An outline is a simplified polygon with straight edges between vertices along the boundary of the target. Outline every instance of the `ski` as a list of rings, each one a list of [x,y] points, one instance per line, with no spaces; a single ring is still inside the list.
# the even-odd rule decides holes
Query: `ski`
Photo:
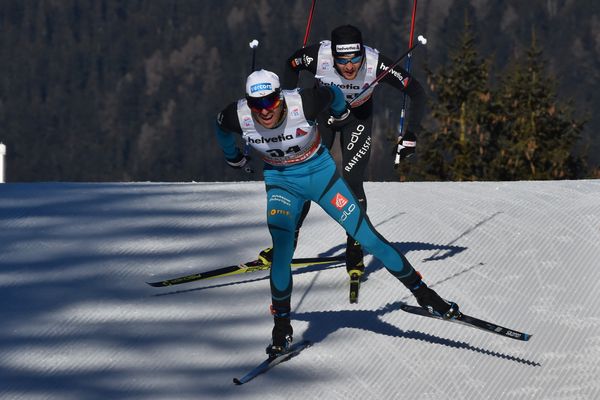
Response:
[[[267,371],[273,367],[292,358],[297,355],[303,350],[313,344],[307,340],[302,341],[291,345],[289,349],[285,352],[276,356],[270,356],[256,367],[254,368],[241,378],[233,378],[233,382],[237,385],[241,385],[253,379],[257,376]]]
[[[223,277],[269,269],[271,264],[266,264],[259,260],[254,260],[246,263],[218,268],[200,273],[196,273],[179,277],[153,282],[145,282],[149,285],[155,287],[163,287],[181,284],[196,281]],[[342,256],[303,258],[297,258],[292,260],[291,267],[300,267],[338,262],[345,260],[345,256],[341,255]]]
[[[358,299],[360,286],[361,280],[360,282],[361,277],[359,273],[354,273],[350,275],[350,283],[349,302],[353,304],[358,302]]]
[[[486,321],[461,313],[456,318],[450,319],[445,319],[439,316],[434,315],[422,307],[404,304],[400,307],[403,311],[417,315],[465,325],[509,338],[524,341],[528,341],[532,335],[503,327],[490,322]]]

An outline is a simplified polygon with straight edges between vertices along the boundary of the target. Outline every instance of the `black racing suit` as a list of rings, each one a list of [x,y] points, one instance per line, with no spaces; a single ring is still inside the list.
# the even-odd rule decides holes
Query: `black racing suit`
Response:
[[[328,115],[322,114],[318,117],[319,130],[324,145],[331,149],[337,132],[339,132],[342,158],[342,174],[357,198],[366,209],[367,203],[363,185],[367,163],[370,157],[372,136],[373,95],[369,99],[358,106],[352,108],[352,116],[345,125],[332,129],[327,123]],[[397,66],[379,82],[388,84],[407,94],[411,102],[410,117],[404,131],[418,135],[425,108],[426,96],[423,88],[420,83],[401,67]],[[322,44],[316,44],[298,50],[287,60],[284,73],[282,77],[282,88],[287,89],[296,87],[300,71],[307,71],[313,75],[317,74],[317,69],[320,62],[328,62],[324,60],[319,60],[319,51]],[[348,272],[357,269],[361,271],[365,268],[362,262],[362,251],[359,244],[348,236],[346,251],[346,260]],[[393,64],[392,60],[382,54],[378,54],[375,75],[379,76]],[[311,203],[307,203],[298,225],[297,233],[309,209]],[[349,102],[355,97],[343,86],[339,86]],[[363,57],[363,64],[361,68],[365,68],[366,57]],[[357,82],[362,87],[367,82]],[[335,74],[342,75],[335,70]],[[316,85],[320,84],[318,79]]]

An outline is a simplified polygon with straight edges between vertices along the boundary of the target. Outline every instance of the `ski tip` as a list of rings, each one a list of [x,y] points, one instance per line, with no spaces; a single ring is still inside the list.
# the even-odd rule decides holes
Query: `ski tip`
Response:
[[[233,378],[233,383],[236,385],[241,385],[244,383],[242,382],[237,378]]]
[[[417,308],[417,307],[409,305],[405,303],[403,303],[400,305],[400,309],[407,312],[410,312]]]
[[[529,339],[534,335],[530,334],[524,333],[522,339],[524,341],[529,341]]]
[[[162,283],[164,282],[147,282],[145,283],[153,287],[161,287],[166,286]]]

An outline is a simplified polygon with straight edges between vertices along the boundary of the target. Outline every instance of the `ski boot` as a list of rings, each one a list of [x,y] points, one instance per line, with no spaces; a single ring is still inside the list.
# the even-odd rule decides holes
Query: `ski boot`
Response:
[[[265,265],[271,266],[273,259],[273,249],[274,248],[270,247],[263,250],[259,252],[258,260],[262,262]],[[294,252],[297,246],[299,234],[299,229],[295,230],[294,247]]]
[[[277,356],[285,353],[289,348],[293,340],[293,331],[290,319],[290,309],[277,309],[271,305],[271,312],[274,317],[274,327],[272,331],[272,342],[266,349],[266,353],[271,357],[277,357]]]
[[[349,299],[350,303],[357,303],[361,280],[365,268],[363,260],[363,253],[360,244],[352,238],[348,236],[346,251],[346,268],[350,278],[350,288]]]
[[[270,267],[272,263],[273,253],[273,248],[270,247],[263,250],[259,253],[258,260],[264,264],[265,265]]]
[[[421,280],[414,286],[410,289],[416,299],[418,304],[429,312],[430,314],[435,315],[444,319],[454,319],[460,316],[459,306],[453,302],[449,302],[440,297],[434,290],[430,288]]]

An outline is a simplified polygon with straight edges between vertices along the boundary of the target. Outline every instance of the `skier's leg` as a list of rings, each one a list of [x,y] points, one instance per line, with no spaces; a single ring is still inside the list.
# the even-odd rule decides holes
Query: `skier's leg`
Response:
[[[371,152],[371,140],[372,116],[370,115],[365,119],[355,119],[348,125],[344,127],[344,132],[340,137],[340,141],[342,153],[342,173],[345,180],[359,202],[366,211],[367,207],[367,200],[363,185],[367,167]],[[363,252],[359,241],[355,240],[352,236],[348,235],[346,247],[346,269],[350,275],[357,274],[359,278],[364,272]]]
[[[327,149],[331,149],[336,136],[336,132],[331,129],[327,124],[327,120],[320,117],[319,122],[319,133],[321,137],[322,145],[326,147]],[[310,201],[305,201],[296,228],[295,233],[294,250],[297,246],[299,235],[300,230],[307,215],[310,209],[311,203]]]
[[[294,232],[302,205],[304,201],[280,186],[270,184],[265,176],[267,195],[267,222],[273,245],[272,258],[273,262],[270,272],[270,282],[272,302],[271,311],[274,318],[274,327],[272,333],[272,343],[267,349],[267,353],[275,353],[283,351],[291,342],[293,332],[290,320],[291,298],[293,284],[290,264],[293,256],[294,246]]]
[[[382,236],[374,228],[364,210],[344,180],[339,175],[333,162],[319,172],[319,184],[315,186],[312,196],[315,201],[353,237],[360,242],[364,248],[383,263],[387,270],[405,285],[415,296],[420,305],[435,313],[451,318],[458,312],[458,307],[454,308],[423,282],[421,276],[412,266],[403,254],[397,250]]]

